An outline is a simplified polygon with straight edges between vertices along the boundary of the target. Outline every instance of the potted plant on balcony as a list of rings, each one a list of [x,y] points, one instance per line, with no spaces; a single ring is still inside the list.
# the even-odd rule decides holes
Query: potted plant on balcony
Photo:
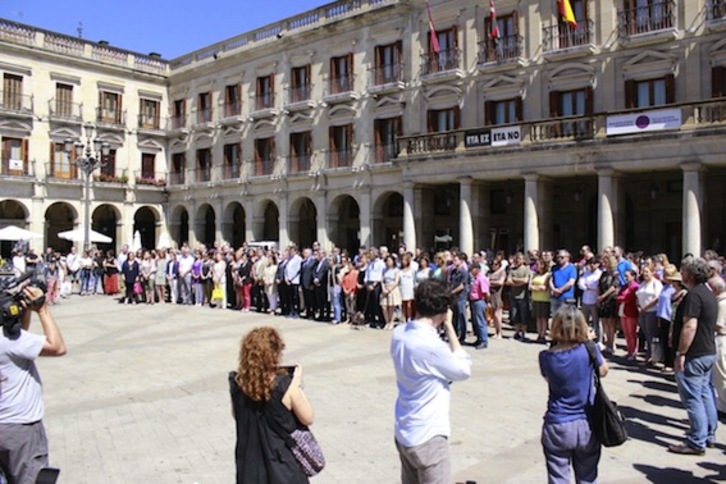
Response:
[[[109,183],[128,184],[128,176],[124,175],[120,176],[110,175],[102,173],[94,176],[94,181],[104,183]]]
[[[158,179],[151,177],[145,177],[136,177],[136,184],[139,185],[153,186],[158,187],[162,187],[166,186],[166,180],[162,178]]]

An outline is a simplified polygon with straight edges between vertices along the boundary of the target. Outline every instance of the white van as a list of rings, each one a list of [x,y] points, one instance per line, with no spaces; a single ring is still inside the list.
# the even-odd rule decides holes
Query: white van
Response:
[[[262,249],[266,251],[271,250],[276,250],[278,245],[277,241],[254,241],[252,242],[247,242],[248,249],[249,248]]]

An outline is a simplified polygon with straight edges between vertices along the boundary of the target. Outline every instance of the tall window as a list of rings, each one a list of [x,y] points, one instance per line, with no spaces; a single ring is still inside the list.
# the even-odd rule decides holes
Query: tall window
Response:
[[[197,109],[197,121],[199,124],[211,122],[212,120],[212,99],[211,92],[207,92],[198,94]]]
[[[100,91],[99,96],[99,104],[100,104],[98,116],[98,121],[107,124],[122,124],[122,115],[121,111],[122,95],[118,93],[105,91]]]
[[[726,0],[711,0],[710,7],[708,14],[709,14],[709,19],[713,20],[714,19],[721,19],[726,17]]]
[[[116,149],[110,149],[108,156],[104,157],[104,163],[101,167],[100,171],[102,175],[106,177],[113,178],[117,176],[115,163],[116,159]]]
[[[329,144],[330,148],[329,167],[334,168],[347,166],[351,166],[353,161],[353,124],[347,124],[342,126],[333,126],[329,128]]]
[[[241,173],[241,143],[225,144],[223,148],[224,164],[224,179],[235,179],[240,177]]]
[[[186,103],[184,99],[180,99],[178,100],[174,100],[173,105],[172,124],[172,128],[177,129],[184,128],[186,123]]]
[[[160,108],[159,101],[147,99],[140,99],[140,113],[139,127],[150,129],[160,129]]]
[[[715,98],[726,97],[726,66],[717,66],[712,68],[712,97]]]
[[[312,150],[312,136],[310,131],[298,133],[290,133],[290,172],[292,173],[305,172],[310,170],[310,165]]]
[[[74,116],[73,109],[73,86],[68,84],[56,83],[55,96],[55,115],[62,118],[68,119]]]
[[[374,137],[375,161],[379,163],[388,162],[397,156],[399,152],[398,145],[398,139],[402,134],[402,117],[398,117],[381,119],[374,119]]]
[[[3,107],[6,109],[18,111],[23,108],[22,95],[22,82],[23,80],[22,76],[5,73],[3,76]]]
[[[427,118],[428,132],[430,133],[443,132],[459,129],[460,125],[460,110],[458,106],[456,107],[440,110],[429,110]]]
[[[197,171],[196,182],[207,182],[211,180],[211,176],[212,154],[210,148],[205,148],[203,149],[199,149],[196,151],[197,167]]]
[[[490,36],[491,31],[492,33],[491,20],[488,16],[485,20],[485,30],[484,32],[486,40],[483,44],[484,48],[483,54],[485,62],[490,62],[517,58],[521,56],[521,46],[518,28],[519,21],[518,16],[518,12],[515,11],[510,14],[497,16],[497,24],[500,36],[497,42]]]
[[[309,100],[311,96],[311,67],[308,63],[308,65],[292,68],[291,73],[291,97],[290,101],[293,103]]]
[[[577,23],[575,27],[565,21],[561,14],[558,17],[558,29],[557,48],[564,48],[586,44],[590,42],[590,34],[588,22],[587,5],[587,0],[570,0],[570,4]]]
[[[402,80],[402,41],[391,44],[375,47],[375,84],[378,85],[396,82]]]
[[[2,174],[8,175],[19,176],[28,175],[28,139],[2,137]]]
[[[275,157],[275,141],[273,137],[261,138],[255,140],[255,167],[254,172],[256,176],[260,176],[271,175],[273,170],[273,165]]]
[[[452,26],[451,28],[444,30],[437,31],[437,37],[439,48],[439,53],[435,53],[433,41],[429,31],[428,38],[428,61],[424,63],[425,73],[426,74],[450,70],[459,68],[459,54],[457,36],[458,38],[458,30],[456,26]]]
[[[675,102],[675,85],[674,76],[671,74],[660,78],[645,80],[630,80],[625,82],[625,86],[626,108],[642,108],[660,106],[673,103]]]
[[[237,84],[225,86],[225,109],[224,111],[225,117],[240,116],[242,104],[241,97],[241,84]]]
[[[555,118],[564,117],[581,117],[593,114],[593,96],[591,87],[567,91],[552,91],[550,94],[550,116]],[[554,131],[551,136],[570,136],[575,135],[584,136],[590,132],[591,120],[577,119],[579,120],[563,120],[553,127]]]
[[[274,73],[266,76],[258,77],[256,84],[256,110],[270,109],[274,107]]]
[[[69,154],[65,152],[65,143],[60,143],[50,142],[51,158],[50,175],[55,178],[70,179],[75,179],[77,176],[77,168],[74,162],[76,157],[76,150],[71,150]]]
[[[485,116],[487,125],[499,125],[516,123],[522,120],[522,99],[519,97],[511,99],[498,101],[489,101],[485,102]]]
[[[344,92],[348,92],[353,90],[353,54],[351,53],[343,56],[331,58],[330,65],[330,70],[331,74],[330,81],[330,92],[333,94]]]
[[[141,166],[141,177],[145,179],[156,179],[155,163],[156,155],[153,153],[142,153]]]
[[[172,156],[171,172],[170,177],[171,178],[170,182],[171,184],[180,185],[185,183],[186,162],[186,158],[185,153],[173,153]]]
[[[671,0],[624,0],[624,17],[626,32],[631,35],[649,32],[673,27],[673,13],[674,2]]]

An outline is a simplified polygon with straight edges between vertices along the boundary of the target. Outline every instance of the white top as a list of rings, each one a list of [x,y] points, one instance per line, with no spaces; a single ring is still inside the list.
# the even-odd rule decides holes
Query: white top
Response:
[[[579,277],[578,284],[579,288],[584,291],[582,297],[582,304],[587,305],[594,305],[597,303],[597,299],[599,295],[599,282],[603,270],[597,269],[592,272],[585,270],[580,278]]]
[[[0,329],[0,424],[28,424],[42,420],[44,413],[44,409],[41,380],[34,362],[41,352],[46,339],[44,335],[40,335],[21,330],[21,334],[17,339],[9,340]]]
[[[663,287],[661,282],[653,276],[648,283],[643,282],[636,292],[638,307],[642,308],[651,301],[658,298]],[[657,304],[654,304],[647,312],[657,312]]]
[[[399,270],[399,288],[401,293],[401,297],[403,301],[408,301],[414,299],[414,285],[415,271],[410,267],[407,269],[403,269]]]
[[[16,255],[12,257],[12,263],[13,267],[17,272],[20,275],[26,272],[26,264],[25,257],[22,255]]]
[[[439,338],[436,330],[429,325],[411,321],[396,328],[393,333],[390,351],[397,379],[398,395],[395,408],[395,438],[402,446],[409,447],[419,445],[438,435],[449,437],[450,431],[450,382],[466,380],[471,374],[471,365],[470,356],[462,349],[452,352],[449,346]]]
[[[195,259],[191,254],[187,254],[189,255],[179,257],[179,273],[182,277],[191,272]]]
[[[366,269],[366,273],[364,282],[368,283],[377,282],[381,282],[383,277],[383,273],[386,268],[385,262],[379,258],[369,263]]]

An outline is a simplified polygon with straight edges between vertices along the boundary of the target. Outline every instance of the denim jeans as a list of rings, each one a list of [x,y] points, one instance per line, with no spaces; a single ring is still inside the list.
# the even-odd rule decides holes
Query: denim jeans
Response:
[[[687,434],[687,444],[695,448],[700,449],[705,448],[707,443],[714,441],[717,424],[717,415],[714,390],[712,383],[712,371],[717,355],[706,355],[693,358],[686,358],[683,372],[676,372],[675,377],[682,402],[686,409],[690,424],[690,428]]]
[[[483,299],[474,301],[470,301],[470,308],[474,327],[477,332],[478,342],[481,343],[488,344],[488,329],[485,317],[486,303]]]
[[[85,294],[89,292],[89,285],[91,273],[90,269],[80,269],[80,294]]]
[[[192,289],[191,284],[192,280],[191,273],[187,273],[184,277],[179,277],[179,288],[181,293],[182,303],[187,305],[192,304]]]
[[[466,310],[467,300],[462,298],[458,298],[455,303],[454,308],[453,321],[453,325],[455,329],[458,336],[460,342],[464,344],[467,334],[467,325]]]
[[[564,304],[564,301],[565,300],[552,297],[550,301],[551,314],[553,318],[555,314]]]
[[[341,292],[341,286],[337,285],[328,288],[329,292],[329,297],[333,311],[333,320],[339,323],[342,319],[342,315]]]

